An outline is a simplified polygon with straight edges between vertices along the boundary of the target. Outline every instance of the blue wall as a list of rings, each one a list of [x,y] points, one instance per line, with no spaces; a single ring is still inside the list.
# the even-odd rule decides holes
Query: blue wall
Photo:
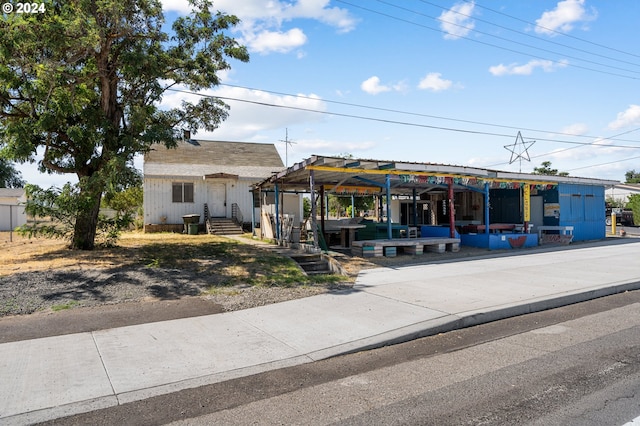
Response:
[[[533,234],[513,233],[491,233],[488,235],[483,233],[481,234],[463,234],[460,236],[462,245],[483,248],[489,248],[489,250],[523,248],[536,247],[538,244],[538,235],[534,233]]]
[[[602,186],[582,185],[576,184],[558,184],[558,194],[560,209],[559,226],[574,226],[574,241],[596,240],[606,238],[605,211],[605,188]]]

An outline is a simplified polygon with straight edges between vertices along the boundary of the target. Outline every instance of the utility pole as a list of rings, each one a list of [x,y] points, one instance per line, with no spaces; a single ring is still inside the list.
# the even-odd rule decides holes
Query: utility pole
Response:
[[[285,165],[288,169],[288,147],[293,144],[296,144],[296,142],[290,141],[288,138],[288,128],[286,128],[285,131],[285,140],[281,140],[279,141],[285,143]]]

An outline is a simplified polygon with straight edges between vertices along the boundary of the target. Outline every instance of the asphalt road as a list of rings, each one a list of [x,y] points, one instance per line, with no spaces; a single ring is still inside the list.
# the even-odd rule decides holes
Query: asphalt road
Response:
[[[397,424],[586,425],[621,425],[640,415],[640,290],[528,315],[512,318],[379,349],[330,359],[161,396],[50,422],[57,425],[104,424],[162,424],[174,422],[180,425],[241,424],[346,424],[350,425]]]

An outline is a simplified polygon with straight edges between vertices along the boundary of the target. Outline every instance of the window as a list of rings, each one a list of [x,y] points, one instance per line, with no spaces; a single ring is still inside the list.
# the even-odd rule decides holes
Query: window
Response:
[[[194,183],[185,182],[172,183],[172,202],[177,203],[194,203]]]

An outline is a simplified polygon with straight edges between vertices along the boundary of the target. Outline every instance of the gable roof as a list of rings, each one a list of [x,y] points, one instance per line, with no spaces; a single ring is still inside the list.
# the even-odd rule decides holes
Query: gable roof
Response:
[[[211,164],[220,165],[253,166],[258,165],[268,167],[283,168],[284,164],[277,151],[274,144],[194,140],[187,141],[180,141],[176,149],[168,149],[160,144],[154,145],[151,151],[145,155],[145,162],[168,164]]]
[[[154,145],[151,151],[144,155],[144,177],[193,176],[204,176],[222,174],[253,178],[264,178],[283,169],[284,165],[280,156],[273,144],[196,140],[192,139],[188,141],[180,141],[176,149],[168,149],[160,144]]]

